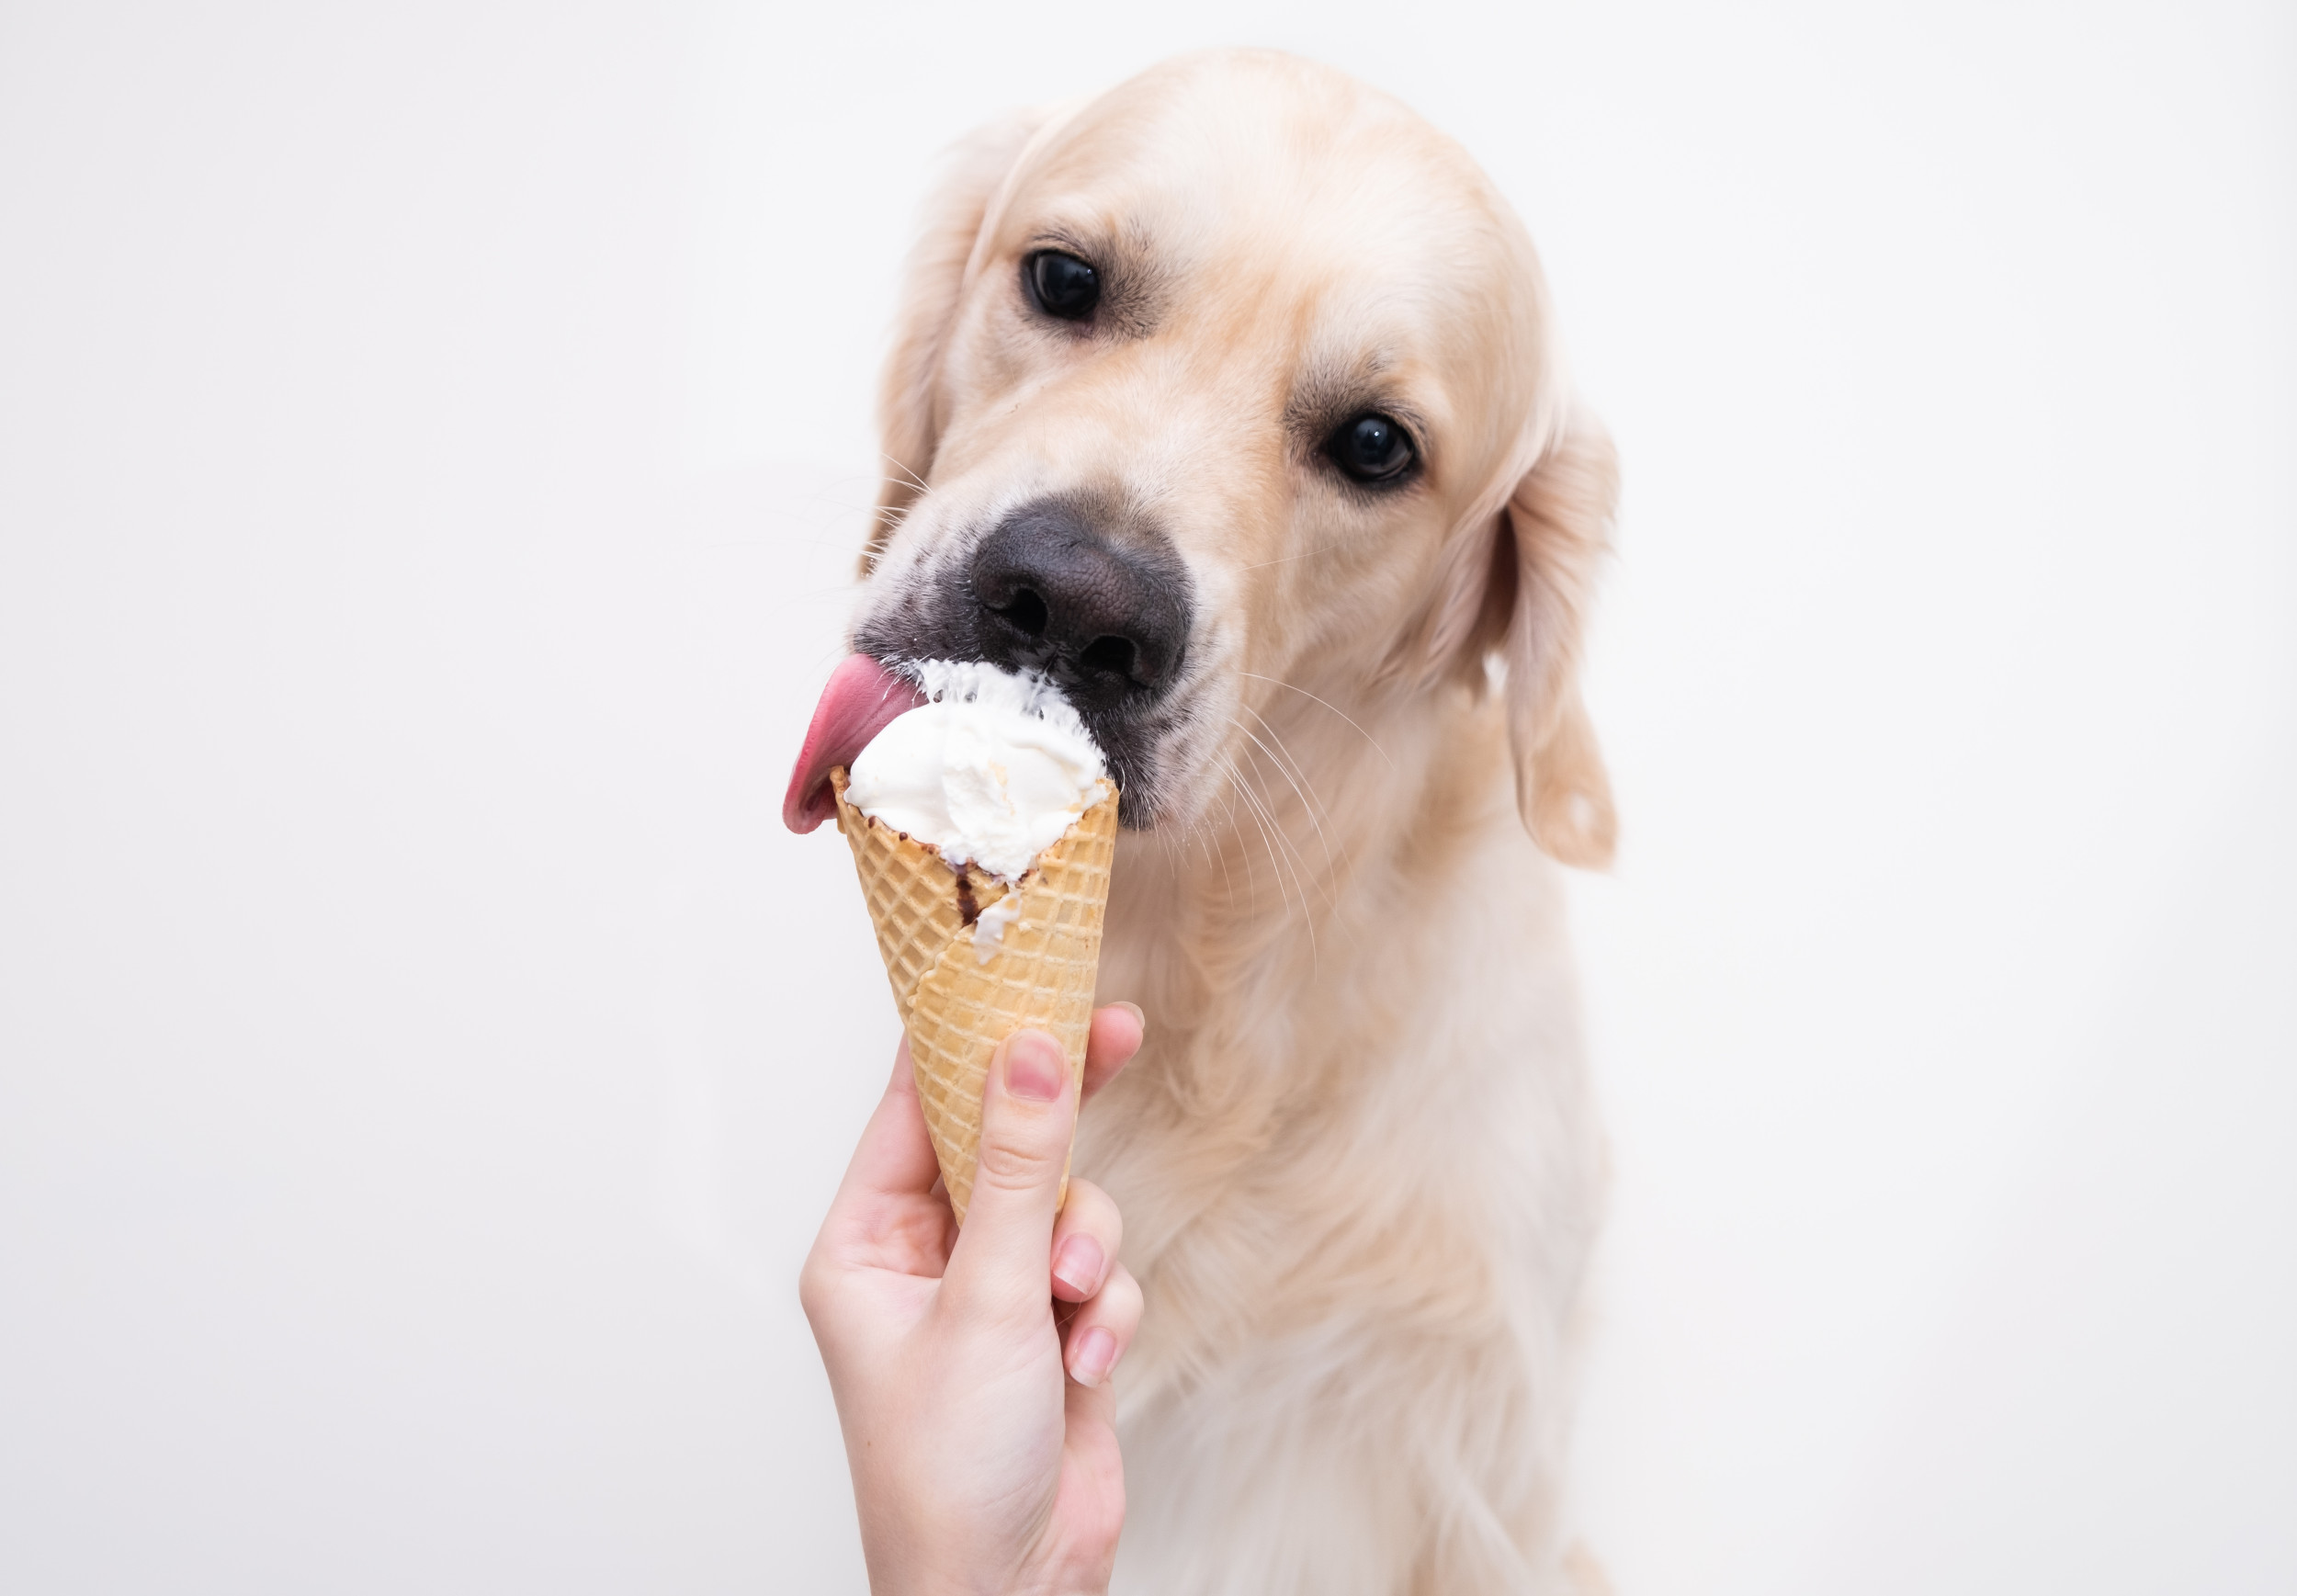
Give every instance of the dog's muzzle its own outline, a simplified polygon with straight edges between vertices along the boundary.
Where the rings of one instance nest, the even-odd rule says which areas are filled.
[[[1190,618],[1186,574],[1163,539],[1112,538],[1058,500],[1028,505],[1007,516],[976,546],[967,575],[973,605],[952,606],[948,619],[960,623],[945,640],[1012,670],[1039,673],[1054,681],[1081,714],[1120,714],[1154,698],[1183,661]]]
[[[1103,752],[1122,795],[1122,821],[1136,829],[1153,823],[1158,806],[1157,750],[1176,720],[1195,608],[1186,568],[1164,534],[1137,518],[1110,513],[1090,495],[1043,498],[1017,508],[956,559],[925,561],[873,604],[855,630],[855,649],[872,662],[867,670],[849,661],[825,694],[786,802],[785,817],[795,829],[809,830],[829,815],[827,771],[851,758],[883,724],[916,700],[898,674],[876,667],[934,659],[986,662],[1049,678],[1077,709]]]

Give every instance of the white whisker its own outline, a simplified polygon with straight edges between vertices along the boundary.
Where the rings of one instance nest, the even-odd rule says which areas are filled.
[[[1276,564],[1290,562],[1322,553],[1336,546],[1337,542],[1330,542],[1301,551],[1239,568],[1240,572],[1249,572],[1267,568]]]
[[[1269,751],[1295,787],[1314,817],[1330,811],[1314,791],[1304,764],[1291,752],[1275,726],[1264,714],[1246,704],[1244,708],[1254,717],[1275,746]]]
[[[1321,826],[1318,811],[1320,807],[1286,765],[1284,761],[1254,733],[1231,718],[1230,724],[1249,739],[1269,757],[1300,799],[1326,856],[1326,877],[1322,895],[1328,905],[1333,902],[1329,877],[1339,873],[1329,842]],[[1267,727],[1266,719],[1251,711]],[[1271,736],[1277,736],[1272,725],[1269,729]]]
[[[1298,693],[1328,709],[1364,738],[1389,765],[1391,769],[1396,768],[1394,762],[1377,741],[1354,720],[1331,704],[1316,695],[1287,682],[1239,669],[1239,674],[1265,682]]]
[[[1312,968],[1319,962],[1314,916],[1308,901],[1305,871],[1296,851],[1263,798],[1256,793],[1230,761],[1229,767],[1238,795],[1243,798],[1268,851],[1284,906],[1291,907],[1294,892],[1285,890],[1284,875],[1287,855],[1290,860],[1294,889],[1297,891],[1300,919],[1310,945]],[[1284,853],[1277,852],[1280,842]]]
[[[908,485],[915,487],[921,492],[930,492],[930,485],[911,469],[890,454],[881,450],[881,457]]]
[[[1291,900],[1281,861],[1247,780],[1233,757],[1223,756],[1223,764],[1229,777],[1229,820],[1232,830],[1236,828],[1237,805],[1240,802],[1263,843],[1263,850],[1270,859],[1274,881],[1280,894],[1280,906],[1288,908]],[[1249,848],[1244,855],[1249,881],[1253,888],[1252,908],[1257,911],[1257,872]]]

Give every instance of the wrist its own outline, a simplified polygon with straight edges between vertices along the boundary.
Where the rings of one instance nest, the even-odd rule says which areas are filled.
[[[1108,1596],[1109,1574],[1104,1568],[1097,1578],[1063,1571],[1023,1570],[1003,1578],[986,1572],[973,1572],[951,1567],[952,1562],[964,1563],[962,1555],[953,1560],[949,1554],[957,1538],[902,1537],[899,1548],[874,1542],[865,1534],[865,1556],[868,1569],[870,1596]]]

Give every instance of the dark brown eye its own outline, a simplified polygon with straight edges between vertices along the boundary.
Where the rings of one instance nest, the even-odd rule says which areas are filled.
[[[1047,314],[1062,320],[1081,321],[1091,316],[1097,305],[1101,290],[1096,269],[1082,259],[1061,251],[1046,250],[1034,253],[1024,261],[1024,277],[1035,303]]]
[[[1395,481],[1408,471],[1417,458],[1409,436],[1399,424],[1380,413],[1365,413],[1342,424],[1327,440],[1324,450],[1347,475],[1359,482],[1375,483]]]

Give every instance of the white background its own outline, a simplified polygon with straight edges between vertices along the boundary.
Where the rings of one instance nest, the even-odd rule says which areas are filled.
[[[1629,487],[1590,682],[1626,822],[1617,873],[1576,888],[1598,1066],[1619,1164],[1600,1356],[1582,1426],[1579,1515],[1627,1596],[2297,1591],[2297,20],[2286,6],[1260,6],[161,7],[0,6],[0,1587],[13,1592],[860,1590],[834,1417],[794,1298],[794,1272],[888,1057],[894,1027],[843,848],[779,829],[780,783],[829,664],[874,465],[869,402],[908,222],[938,148],[1002,106],[1103,85],[1180,47],[1273,42],[1352,68],[1418,106],[1484,159],[1541,239],[1582,384],[1619,437]]]

